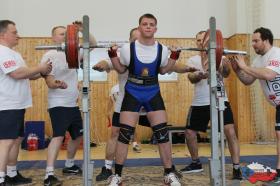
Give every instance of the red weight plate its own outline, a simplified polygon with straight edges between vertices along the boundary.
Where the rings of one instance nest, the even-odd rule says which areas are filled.
[[[223,44],[223,39],[222,32],[220,30],[216,30],[216,70],[218,70],[219,69],[223,54],[223,49],[224,51]],[[209,46],[210,36],[209,38],[210,32],[210,30],[206,30],[208,31],[206,32],[203,40],[203,44],[202,44],[204,49],[207,49]],[[207,57],[208,59],[208,56]]]
[[[72,68],[76,69],[79,68],[79,45],[78,28],[74,25],[68,25],[67,28],[65,42],[65,50],[66,58],[68,65],[69,68],[74,69]]]
[[[223,50],[224,50],[223,43],[223,39],[222,32],[220,30],[216,30],[216,69],[218,70],[220,66],[221,60],[222,62]]]

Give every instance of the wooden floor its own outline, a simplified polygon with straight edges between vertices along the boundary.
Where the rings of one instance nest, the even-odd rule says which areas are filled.
[[[276,147],[275,143],[265,143],[261,144],[240,144],[240,152],[241,156],[252,155],[276,155]],[[158,158],[159,156],[158,149],[157,145],[143,144],[141,146],[141,153],[136,153],[132,151],[132,146],[130,146],[129,151],[128,158]],[[45,150],[31,151],[21,150],[19,156],[19,161],[26,160],[45,160],[47,152],[45,148]],[[184,144],[174,144],[172,150],[174,158],[179,157],[190,157],[189,152]],[[105,149],[105,144],[101,144],[96,147],[91,147],[91,159],[104,159]],[[210,156],[211,154],[210,143],[199,143],[199,156]],[[65,159],[66,155],[66,150],[61,150],[58,159],[61,160]],[[82,150],[79,150],[76,156],[76,159],[82,159],[83,155]],[[226,147],[225,151],[225,155],[230,155],[228,150]]]
[[[145,185],[150,186],[162,185],[162,169],[155,166],[142,166],[140,167],[126,167],[124,170],[124,181],[126,186],[141,186]],[[276,155],[276,145],[273,143],[267,143],[265,144],[241,144],[241,156],[250,155]],[[204,171],[200,173],[188,175],[184,174],[181,180],[182,186],[206,186],[210,185],[209,174],[209,164],[203,164]],[[152,145],[146,144],[141,146],[142,150],[141,153],[136,153],[132,151],[132,147],[130,145],[128,158],[157,158],[159,157],[157,145]],[[42,185],[43,179],[45,173],[45,169],[27,169],[21,171],[25,176],[34,178],[32,185],[36,186]],[[46,160],[46,148],[45,150],[33,151],[29,151],[21,150],[19,160]],[[231,180],[232,172],[232,165],[226,164],[226,177],[227,185],[232,185],[245,186],[254,185],[259,186],[263,184],[263,182],[257,182],[256,184],[252,184],[245,180],[236,183]],[[69,177],[62,176],[61,169],[56,171],[59,178],[64,181],[63,185],[72,186],[82,185],[82,177],[68,176]],[[173,145],[173,157],[176,158],[189,157],[189,154],[184,144]],[[104,159],[105,144],[102,144],[91,148],[91,159]],[[210,157],[210,153],[211,151],[209,143],[199,143],[199,154],[204,157],[206,156]],[[58,159],[60,160],[64,160],[66,156],[66,150],[61,150]],[[93,185],[103,186],[108,185],[106,181],[102,182],[97,182]],[[94,177],[100,173],[101,167],[94,169]],[[82,159],[83,155],[81,150],[79,150],[76,159]],[[176,165],[176,168],[179,170],[185,166],[183,165]],[[224,154],[229,155],[227,147]],[[95,179],[93,179],[94,183]]]

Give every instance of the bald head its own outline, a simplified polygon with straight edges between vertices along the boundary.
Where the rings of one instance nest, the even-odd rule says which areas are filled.
[[[57,26],[53,28],[52,31],[52,39],[54,43],[59,44],[63,43],[65,40],[66,27],[62,26]]]
[[[129,41],[132,42],[133,42],[139,38],[140,32],[139,33],[138,28],[133,28],[132,30],[131,28]]]

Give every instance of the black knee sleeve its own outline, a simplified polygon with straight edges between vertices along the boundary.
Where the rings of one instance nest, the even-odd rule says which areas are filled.
[[[131,140],[133,135],[134,135],[135,127],[132,127],[128,125],[124,124],[120,124],[120,130],[119,134],[118,141],[123,143],[125,144],[129,144],[130,140]]]
[[[154,135],[158,143],[164,143],[169,142],[169,133],[166,123],[162,123],[157,125],[156,125],[152,127]]]

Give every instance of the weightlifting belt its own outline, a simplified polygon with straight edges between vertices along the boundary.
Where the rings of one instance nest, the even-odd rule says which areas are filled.
[[[158,78],[156,77],[142,77],[144,76],[140,77],[138,75],[138,77],[131,74],[129,74],[128,78],[128,82],[129,82],[139,85],[143,85],[145,86],[158,84]]]

